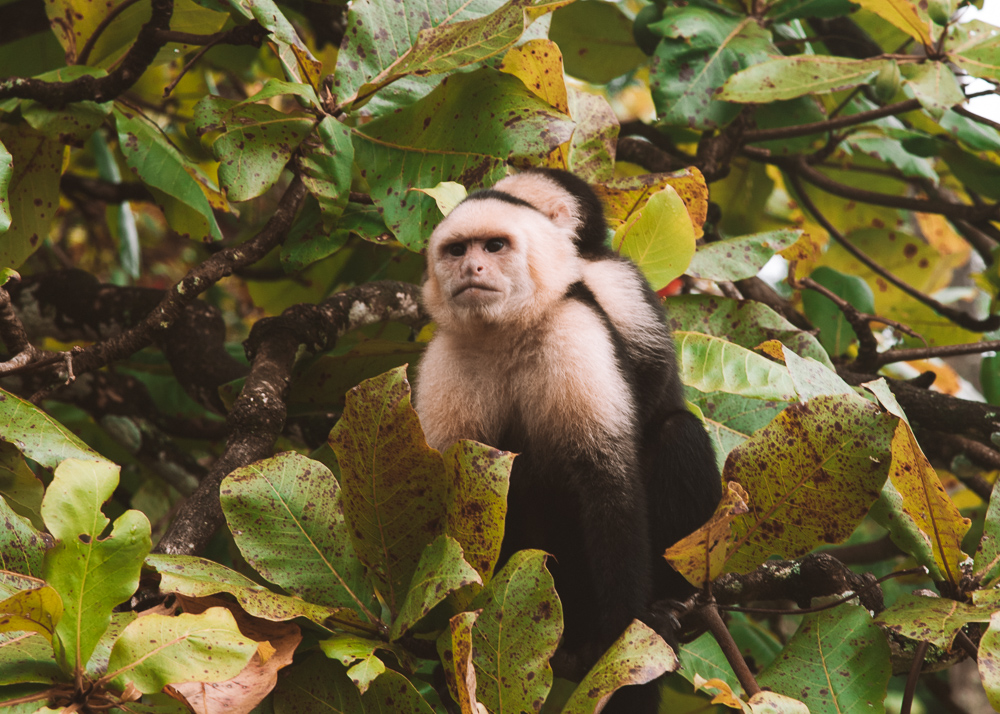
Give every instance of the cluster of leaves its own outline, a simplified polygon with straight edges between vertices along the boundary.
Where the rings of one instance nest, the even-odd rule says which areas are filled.
[[[1000,710],[1000,497],[993,491],[1000,420],[986,407],[886,379],[941,355],[995,351],[1000,127],[964,108],[969,78],[1000,83],[1000,31],[978,21],[959,23],[959,0],[817,0],[660,2],[579,0],[140,1],[0,3],[0,157],[0,268],[24,278],[0,292],[0,336],[9,351],[0,402],[0,701],[13,711],[299,711],[321,702],[341,711],[442,711],[448,698],[461,712],[594,712],[615,689],[664,675],[664,710],[679,712],[715,703],[744,711],[820,712],[875,708],[904,689],[893,673],[938,669],[974,656],[990,703]],[[666,553],[672,565],[702,589],[689,616],[711,630],[676,651],[637,621],[579,683],[554,676],[562,612],[541,552],[521,552],[496,572],[511,456],[465,441],[440,455],[423,440],[401,364],[420,359],[424,319],[414,301],[427,234],[466,191],[490,185],[516,166],[566,167],[593,183],[606,207],[614,248],[637,262],[653,285],[666,299],[687,397],[711,433],[729,490],[712,521]],[[862,601],[777,619],[799,625],[792,636],[738,612],[718,628],[718,606],[754,601],[746,573],[788,583],[797,604],[854,590]],[[815,549],[845,542],[880,553],[864,590],[796,581]],[[916,565],[927,575],[885,585],[890,607],[871,607],[875,577]],[[1000,403],[1000,356],[982,359],[983,393]],[[772,290],[756,276],[780,253],[788,278]],[[228,350],[263,312],[247,341],[248,364]],[[959,378],[948,367],[930,364],[953,395]],[[98,280],[51,268],[86,268]]]

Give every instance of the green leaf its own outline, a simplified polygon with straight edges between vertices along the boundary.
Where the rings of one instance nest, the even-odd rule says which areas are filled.
[[[392,624],[389,635],[391,640],[396,640],[441,602],[452,592],[472,583],[482,584],[482,578],[463,558],[462,548],[456,540],[446,535],[440,535],[424,549],[398,616]]]
[[[173,210],[183,214],[188,222],[187,227],[183,229],[171,221],[171,226],[180,233],[184,229],[190,238],[196,240],[221,240],[222,236],[214,216],[210,203],[198,181],[194,177],[197,170],[165,137],[157,127],[141,116],[115,106],[114,113],[121,150],[130,169],[149,186],[177,200],[178,204],[173,206]]]
[[[784,365],[776,363],[763,356],[720,338],[698,332],[674,332],[675,345],[682,383],[707,393],[721,391],[753,398],[792,401],[795,397],[794,386]]]
[[[300,175],[306,186],[319,203],[324,227],[329,231],[335,227],[347,204],[352,180],[352,171],[354,152],[350,128],[332,117],[326,117],[317,125],[315,135],[306,140],[299,162]]]
[[[220,185],[230,200],[245,201],[260,195],[277,182],[288,161],[299,145],[312,130],[314,122],[309,116],[283,113],[265,104],[236,104],[221,117],[221,135],[213,145],[214,154],[220,162],[218,171]]]
[[[55,660],[50,642],[42,635],[31,633],[17,636],[0,635],[0,685],[8,685],[26,683],[37,683],[50,684],[66,680]],[[7,712],[11,711],[4,705],[5,696],[3,691],[0,695],[0,708]],[[39,705],[36,701],[33,707],[25,711],[34,714]]]
[[[819,341],[831,356],[838,356],[844,354],[858,337],[841,311],[830,299],[814,290],[802,290],[803,307],[807,317],[819,330]],[[874,296],[871,289],[865,281],[853,275],[846,275],[828,267],[820,266],[809,276],[819,284],[845,300],[858,310],[870,314],[875,314]]]
[[[884,713],[883,701],[891,672],[889,647],[884,636],[863,607],[845,604],[834,608],[806,616],[778,659],[757,676],[760,685],[799,699],[807,705],[811,714],[857,714],[861,712]]]
[[[850,135],[847,140],[847,144],[853,149],[898,168],[904,176],[917,178],[928,179],[936,186],[939,181],[939,177],[933,166],[932,162],[925,158],[911,154],[899,141],[894,140],[878,129],[861,129]]]
[[[64,151],[63,145],[24,125],[7,125],[0,127],[0,141],[5,146],[6,166],[13,164],[13,171],[6,169],[0,172],[6,186],[2,223],[6,223],[9,214],[9,222],[0,242],[0,266],[17,269],[34,252],[49,235],[51,224],[59,205],[59,180],[61,175]]]
[[[836,18],[846,16],[854,10],[854,5],[848,0],[779,0],[769,6],[765,16],[775,23],[786,22],[793,19],[814,17],[819,18]]]
[[[240,574],[212,561],[192,556],[152,554],[145,559],[146,565],[155,569],[160,575],[159,590],[164,593],[174,593],[196,598],[203,598],[220,593],[232,594],[247,613],[255,617],[273,621],[286,621],[300,616],[322,625],[332,615],[343,621],[351,619],[351,611],[344,609],[333,609],[305,601],[297,597],[276,593]],[[354,616],[360,626],[364,622]]]
[[[643,207],[632,214],[616,231],[612,240],[614,248],[637,264],[655,291],[661,289],[686,271],[695,252],[695,230],[684,203],[672,186],[667,185],[662,190],[651,196]]]
[[[703,332],[751,348],[769,340],[776,340],[789,347],[802,357],[810,357],[829,367],[834,368],[826,352],[813,335],[797,328],[770,308],[756,301],[740,301],[712,295],[686,295],[669,298],[665,303],[668,324],[672,331]]]
[[[725,682],[733,692],[738,694],[742,692],[742,688],[725,655],[715,638],[711,634],[706,632],[692,642],[681,645],[679,655],[680,667],[676,672],[682,677],[694,685],[695,675],[708,679],[716,678]]]
[[[632,23],[617,5],[596,0],[579,0],[553,13],[549,36],[559,47],[563,54],[566,73],[590,83],[602,84],[644,65],[647,57],[635,44],[632,31]]]
[[[42,516],[56,543],[45,552],[44,565],[45,580],[60,594],[65,612],[57,625],[53,644],[59,664],[68,675],[85,666],[109,623],[113,608],[127,600],[137,589],[142,561],[151,548],[150,524],[142,513],[130,509],[115,520],[110,535],[104,534],[110,520],[101,512],[101,505],[110,498],[118,483],[118,467],[110,463],[68,459],[57,467],[42,504]]]
[[[317,85],[319,78],[315,65],[319,64],[297,33],[294,27],[274,0],[228,0],[230,6],[244,17],[255,20],[269,32],[268,40],[275,49],[287,78],[299,83],[311,80]]]
[[[26,519],[36,528],[40,529],[44,527],[40,515],[40,507],[45,488],[28,466],[18,449],[11,444],[0,440],[0,493],[12,510]],[[0,547],[0,562],[2,562],[3,549]]]
[[[776,230],[764,233],[723,240],[707,244],[698,249],[691,261],[686,273],[694,277],[716,280],[728,280],[733,281],[755,276],[764,265],[778,252],[796,243],[802,235],[801,231],[793,230]]]
[[[14,160],[12,155],[7,149],[5,145],[0,140],[0,233],[7,231],[11,225],[11,205],[9,195],[9,191],[14,174]]]
[[[293,452],[287,452],[233,471],[223,482],[220,491],[221,504],[236,543],[246,560],[267,579],[309,602],[329,607],[351,607],[363,612],[374,605],[372,592],[357,555],[353,551],[342,508],[342,492],[334,476],[325,465]]]
[[[657,47],[651,67],[650,87],[660,120],[664,124],[695,129],[709,129],[724,125],[736,117],[740,110],[739,106],[719,99],[718,93],[729,77],[740,70],[764,62],[773,54],[779,54],[770,42],[770,34],[751,18],[732,18],[705,8],[689,5],[683,8],[671,6],[664,8],[664,18],[649,27],[664,37]]]
[[[625,631],[591,669],[579,684],[562,710],[563,714],[592,714],[603,699],[624,686],[648,683],[664,673],[677,670],[679,663],[678,657],[667,643],[650,628],[638,620],[634,620]]]
[[[842,396],[818,396],[806,402],[789,406],[770,424],[731,452],[723,474],[726,481],[738,481],[750,495],[749,513],[736,517],[732,524],[735,546],[726,565],[729,571],[749,572],[774,554],[787,558],[799,557],[822,543],[835,544],[847,539],[877,499],[890,469],[892,436],[897,420],[866,400]]]
[[[516,552],[473,603],[473,609],[483,609],[473,627],[473,663],[476,671],[478,699],[492,712],[499,714],[507,712],[537,711],[551,689],[553,676],[549,660],[554,653],[562,632],[562,606],[556,594],[552,578],[545,568],[546,555],[540,551],[527,551]]]
[[[360,384],[349,393],[343,415],[331,432],[329,440],[340,464],[344,512],[354,548],[393,614],[399,612],[424,548],[443,531],[446,514],[446,488],[441,455],[426,444],[416,413],[410,405],[410,390],[404,366]]]
[[[984,522],[984,531],[976,551],[973,565],[974,571],[984,582],[988,582],[1000,575],[1000,482],[1000,478],[994,484]]]
[[[801,358],[788,348],[782,345],[782,353],[798,395],[801,401],[806,401],[820,395],[839,396],[846,396],[863,402],[864,398],[856,393],[834,370],[819,362],[810,358]]]
[[[460,440],[447,448],[443,455],[444,466],[450,477],[449,481],[446,532],[462,546],[465,559],[480,575],[484,583],[489,581],[500,553],[504,530],[509,478],[515,454],[503,452],[473,441]]]
[[[107,461],[91,449],[57,420],[32,404],[0,389],[0,420],[4,425],[0,433],[0,439],[13,445],[27,456],[47,468],[52,469],[67,458],[96,461]]]
[[[41,579],[43,557],[46,545],[42,535],[23,517],[14,512],[5,499],[0,499],[0,569]]]
[[[889,64],[888,60],[873,59],[857,60],[819,55],[796,55],[771,59],[750,66],[727,80],[719,96],[726,101],[746,103],[765,103],[793,98],[809,94],[827,93],[867,83],[873,75]]]
[[[948,598],[924,597],[908,594],[901,594],[898,600],[876,617],[875,622],[902,636],[919,641],[927,641],[943,649],[950,649],[955,637],[960,629],[970,622],[990,622],[990,610],[957,602]]]
[[[995,710],[1000,710],[1000,633],[1000,612],[995,612],[991,617],[989,627],[982,637],[980,642],[977,663],[981,679],[989,701]]]
[[[689,402],[699,409],[715,448],[716,459],[721,472],[727,456],[734,448],[745,441],[757,430],[764,427],[788,405],[782,402],[759,400],[722,392],[707,394],[691,387],[685,387],[685,395]]]
[[[965,102],[965,95],[956,77],[946,63],[934,61],[911,65],[903,65],[902,72],[908,85],[922,105],[934,118],[939,120],[946,110]]]
[[[957,24],[952,27],[952,33],[947,44],[947,54],[949,59],[972,76],[987,79],[1000,80],[1000,32],[996,26],[979,20],[973,20],[966,23]]]
[[[358,107],[373,93],[407,75],[425,76],[447,72],[483,61],[504,51],[515,43],[534,19],[563,5],[570,0],[511,0],[505,3],[495,0],[473,3],[447,0],[429,5],[386,4],[369,0],[353,4],[349,15],[345,43],[339,54],[334,83],[334,91],[340,104],[353,103]],[[377,108],[407,104],[437,83],[424,81],[397,90],[387,98],[379,92]]]
[[[53,109],[33,100],[22,100],[20,107],[21,115],[29,125],[49,138],[67,144],[82,146],[111,113],[112,102],[99,103],[88,101],[75,102],[64,107]],[[75,80],[83,76],[98,78],[108,75],[105,70],[91,67],[70,66],[42,74],[35,78],[41,81],[54,82],[66,82]]]
[[[243,670],[257,649],[257,643],[242,635],[231,612],[223,607],[213,607],[200,614],[182,614],[172,617],[151,614],[138,618],[127,627],[114,645],[110,657],[107,677],[123,689],[130,684],[144,694],[160,692],[167,684],[187,682],[218,682],[233,678]]]

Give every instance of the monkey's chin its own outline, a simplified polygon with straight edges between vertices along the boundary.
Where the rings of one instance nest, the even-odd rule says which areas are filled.
[[[452,297],[452,302],[457,306],[463,309],[475,311],[487,309],[504,300],[505,296],[502,291],[487,287],[481,286],[474,285],[462,288],[454,293]]]

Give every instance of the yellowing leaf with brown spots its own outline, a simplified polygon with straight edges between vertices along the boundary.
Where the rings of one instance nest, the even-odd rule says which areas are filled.
[[[929,28],[929,22],[918,14],[915,3],[910,0],[857,0],[858,4],[885,20],[928,47],[932,46],[933,42]]]
[[[665,559],[690,582],[697,587],[715,579],[723,572],[732,537],[731,523],[734,518],[749,511],[746,501],[750,498],[737,482],[730,482],[721,502],[708,522],[700,528],[669,548],[664,554]]]
[[[517,77],[538,97],[565,114],[570,114],[568,96],[563,73],[562,53],[553,41],[545,39],[529,41],[508,51],[499,67],[501,71]]]
[[[946,598],[922,597],[903,593],[894,604],[878,615],[875,622],[905,637],[920,641],[928,641],[944,649],[950,648],[957,633],[963,626],[971,622],[990,622],[991,609],[983,608],[965,604]]]
[[[821,544],[840,543],[850,535],[878,497],[889,470],[891,437],[897,420],[870,403],[850,396],[824,395],[788,407],[769,424],[731,452],[724,468],[724,479],[740,483],[750,495],[749,512],[733,519],[733,546],[725,570],[748,573],[772,555],[795,559]]]
[[[644,205],[649,197],[668,185],[672,186],[684,202],[696,231],[696,237],[701,237],[703,225],[707,217],[708,189],[703,176],[697,168],[693,167],[685,170],[667,174],[644,174],[637,176],[618,178],[594,187],[604,205],[608,221],[612,228],[616,228]]]

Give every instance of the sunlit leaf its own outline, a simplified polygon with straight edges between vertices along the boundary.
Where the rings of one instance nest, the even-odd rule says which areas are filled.
[[[905,637],[920,641],[927,641],[944,649],[949,649],[958,631],[970,622],[990,622],[990,610],[957,602],[948,598],[930,597],[902,594],[898,600],[877,616],[876,622],[890,630]]]
[[[723,339],[701,333],[676,331],[674,335],[675,345],[682,381],[687,385],[706,393],[721,391],[759,399],[769,399],[787,401],[794,399],[794,386],[785,367],[745,348]]]
[[[773,255],[796,243],[801,235],[801,231],[779,230],[766,233],[723,240],[707,244],[696,251],[686,272],[691,276],[714,280],[738,280],[754,276]]]
[[[857,4],[877,15],[920,42],[926,47],[931,47],[933,44],[928,21],[920,16],[916,8],[916,4],[906,0],[856,0]]]
[[[695,232],[689,215],[681,198],[671,186],[667,185],[651,197],[641,209],[635,212],[617,229],[613,238],[613,247],[638,265],[655,291],[659,290],[686,270],[695,252]]]

